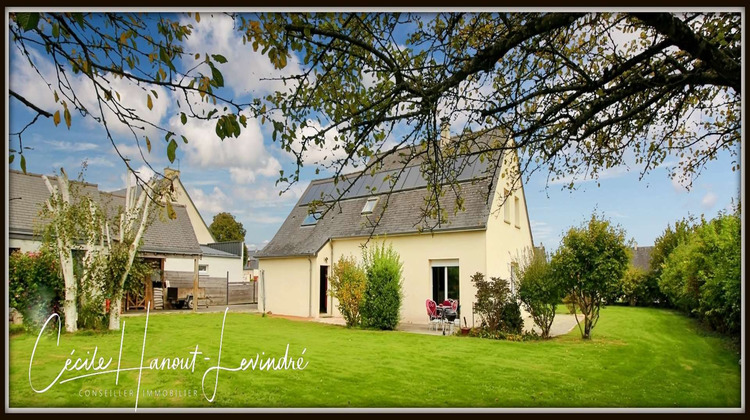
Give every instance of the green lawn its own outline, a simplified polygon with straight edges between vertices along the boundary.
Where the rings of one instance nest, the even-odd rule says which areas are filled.
[[[140,390],[197,391],[198,396],[158,397],[141,394],[138,407],[189,406],[224,407],[656,407],[740,407],[740,375],[739,354],[722,339],[702,332],[691,320],[673,311],[646,308],[610,307],[603,310],[592,341],[582,341],[576,328],[570,334],[549,341],[509,342],[463,337],[446,337],[394,332],[351,330],[341,327],[229,312],[227,317],[221,359],[223,367],[238,367],[242,358],[254,358],[257,352],[280,358],[289,342],[289,355],[297,358],[304,347],[305,370],[221,372],[215,400],[211,404],[201,394],[201,380],[206,369],[216,365],[223,314],[162,314],[150,316],[144,366],[154,357],[187,357],[197,344],[203,353],[195,362],[195,372],[143,370]],[[10,340],[10,407],[134,407],[135,397],[85,396],[85,392],[137,390],[137,371],[121,372],[117,387],[114,374],[95,376],[54,385],[46,393],[36,393],[29,387],[29,360],[37,336],[17,333]],[[53,336],[43,336],[35,353],[32,374],[35,388],[43,389],[56,377],[71,351],[84,356],[98,346],[97,357],[114,358],[110,369],[116,368],[121,333],[93,333],[62,334],[58,348]],[[145,317],[128,317],[123,348],[122,368],[139,366]],[[208,395],[213,393],[215,372],[211,372],[205,382]],[[60,380],[85,373],[66,372]]]

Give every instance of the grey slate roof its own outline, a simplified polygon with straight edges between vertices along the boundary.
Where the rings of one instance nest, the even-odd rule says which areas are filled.
[[[49,192],[40,174],[26,174],[16,171],[9,171],[9,178],[9,213],[9,235],[32,235],[34,225],[42,222],[38,215],[42,205],[49,196]],[[144,233],[142,245],[140,251],[146,253],[196,256],[202,253],[190,221],[185,206],[173,204],[177,219],[156,216],[153,222]],[[110,215],[114,215],[117,209],[124,207],[124,196],[112,193],[100,192],[95,184],[83,184],[81,192],[94,198],[105,208]],[[48,177],[53,185],[57,184],[56,177]],[[156,207],[151,207],[154,212]]]
[[[308,204],[311,191],[322,191],[321,184],[329,184],[333,181],[329,178],[311,182],[307,189],[293,209],[272,240],[257,254],[257,258],[287,257],[313,255],[330,239],[353,237],[419,233],[421,228],[426,231],[429,227],[424,221],[420,224],[420,209],[424,208],[427,190],[424,184],[416,184],[414,188],[393,192],[389,197],[384,193],[387,188],[380,188],[381,194],[353,194],[353,198],[346,198],[333,206],[314,226],[301,226],[309,211]],[[440,198],[440,204],[447,207],[448,222],[436,228],[432,232],[458,230],[486,230],[491,202],[487,199],[493,195],[496,184],[493,179],[472,168],[473,178],[460,183],[460,193],[464,201],[464,211],[459,211],[454,215],[456,194],[449,189],[444,197]],[[379,198],[372,214],[361,214],[364,205],[373,195]],[[397,157],[386,162],[381,172],[393,170],[403,165]],[[373,231],[374,223],[382,214],[382,218]],[[387,211],[382,212],[387,201]]]
[[[211,247],[206,245],[199,245],[203,253],[203,256],[216,257],[229,258],[233,258],[235,259],[240,257],[234,254],[217,249]]]
[[[30,174],[25,175],[20,171],[10,170],[8,176],[8,201],[9,235],[17,234],[28,235],[32,234],[35,225],[41,223],[39,213],[50,194],[40,174]],[[87,183],[83,184],[71,180],[71,187],[79,188],[82,194],[98,199],[98,190],[96,185]],[[56,177],[48,177],[53,186],[58,186]]]
[[[205,244],[207,248],[218,250],[230,254],[235,257],[241,257],[243,252],[243,241],[227,241],[225,242],[220,242]]]
[[[653,250],[653,246],[640,246],[633,248],[633,254],[632,265],[645,271],[649,271],[650,267],[651,254]]]
[[[246,265],[245,264],[244,270],[251,270],[258,269],[259,267],[259,262],[256,256],[259,251],[257,250],[248,250],[248,257]]]

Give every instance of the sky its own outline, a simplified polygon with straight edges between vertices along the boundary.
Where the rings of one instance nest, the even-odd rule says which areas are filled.
[[[669,224],[689,215],[713,217],[720,211],[730,209],[740,194],[740,172],[731,172],[731,159],[725,151],[708,164],[689,190],[668,177],[667,168],[677,162],[668,158],[664,165],[640,180],[637,168],[618,167],[605,171],[597,182],[579,182],[576,190],[570,191],[561,183],[546,184],[546,172],[540,171],[523,184],[534,242],[554,251],[567,229],[579,225],[596,210],[626,230],[627,236],[641,246],[651,245]],[[185,128],[190,142],[177,148],[177,161],[170,165],[166,157],[166,143],[155,141],[147,160],[159,171],[167,166],[180,169],[182,182],[208,225],[219,211],[234,214],[247,231],[246,242],[250,249],[261,248],[270,241],[312,179],[329,175],[324,171],[319,175],[314,174],[314,165],[309,165],[302,171],[300,182],[280,196],[282,186],[275,184],[280,170],[294,170],[294,158],[272,141],[270,128],[251,118],[240,136],[219,141],[211,123],[189,121]],[[23,134],[28,173],[53,174],[63,166],[71,177],[77,176],[86,161],[84,178],[106,192],[125,187],[125,167],[99,125],[74,113],[71,128],[57,127],[48,119],[41,118]],[[242,44],[241,35],[234,30],[228,18],[203,14],[200,24],[192,21],[195,28],[186,45],[187,50],[223,54],[229,62],[220,66],[226,84],[225,91],[238,100],[269,93],[280,87],[278,82],[261,79],[278,74],[265,56]],[[9,63],[6,68],[11,88],[51,110],[54,105],[51,92],[19,54],[16,47],[7,48]],[[170,127],[181,126],[173,94],[161,88],[151,110],[147,110],[140,87],[121,84],[118,91],[140,112],[145,112]],[[140,160],[138,151],[124,127],[114,124],[112,129],[117,147],[147,176],[151,173]],[[12,98],[9,102],[7,134],[18,131],[31,121],[35,114]],[[51,75],[52,67],[42,52],[40,74]],[[325,156],[330,150],[311,150],[310,162]],[[293,59],[283,72],[288,73],[299,69],[299,62]],[[17,138],[11,136],[8,148],[18,148]],[[20,169],[18,158],[9,169]],[[73,80],[74,85],[86,86],[79,80]]]

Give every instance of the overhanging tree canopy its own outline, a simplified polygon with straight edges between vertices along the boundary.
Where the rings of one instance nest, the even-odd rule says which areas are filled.
[[[497,164],[488,166],[487,173],[494,173],[502,158],[499,152],[511,148],[519,152],[525,177],[538,170],[548,170],[548,181],[565,179],[571,189],[584,177],[597,178],[602,171],[630,160],[643,175],[664,164],[669,155],[680,159],[671,172],[688,185],[720,151],[728,151],[738,169],[737,149],[741,134],[741,15],[737,13],[451,13],[429,14],[391,13],[357,13],[231,14],[249,47],[260,49],[279,70],[293,61],[300,64],[301,73],[283,76],[287,89],[240,104],[221,96],[224,77],[219,69],[226,57],[183,50],[182,45],[192,28],[167,15],[12,14],[10,32],[17,47],[35,43],[48,49],[59,67],[85,72],[97,90],[99,111],[83,109],[73,93],[64,94],[63,110],[69,126],[69,107],[95,115],[106,128],[107,108],[133,126],[155,124],[145,115],[129,113],[100,79],[120,76],[143,84],[146,102],[151,94],[145,86],[161,86],[182,94],[180,119],[199,118],[215,121],[218,138],[238,135],[249,114],[274,127],[274,140],[297,157],[297,171],[280,175],[281,182],[295,183],[304,164],[317,163],[339,176],[352,165],[374,171],[385,156],[404,146],[411,146],[406,161],[421,162],[424,175],[434,187],[424,215],[440,215],[439,197],[446,184],[455,188],[456,178],[449,169],[463,156],[475,153]],[[446,118],[463,133],[461,140],[439,151],[440,119]],[[474,141],[479,135],[492,130],[514,139],[515,143]],[[314,144],[332,150],[323,161],[311,162],[307,151]],[[169,158],[173,160],[179,133],[164,129]],[[53,116],[52,110],[44,110],[11,91],[11,95],[44,116]],[[134,131],[133,138],[150,148],[150,141]],[[53,93],[65,91],[64,76]],[[196,105],[196,98],[209,105]]]

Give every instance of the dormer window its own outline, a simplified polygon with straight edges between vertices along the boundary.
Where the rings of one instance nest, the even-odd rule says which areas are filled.
[[[322,217],[320,212],[315,212],[307,215],[307,217],[303,220],[302,225],[303,226],[311,226],[317,224],[318,220]]]
[[[363,208],[361,213],[363,214],[367,214],[372,213],[378,200],[378,198],[369,198],[365,204]]]

